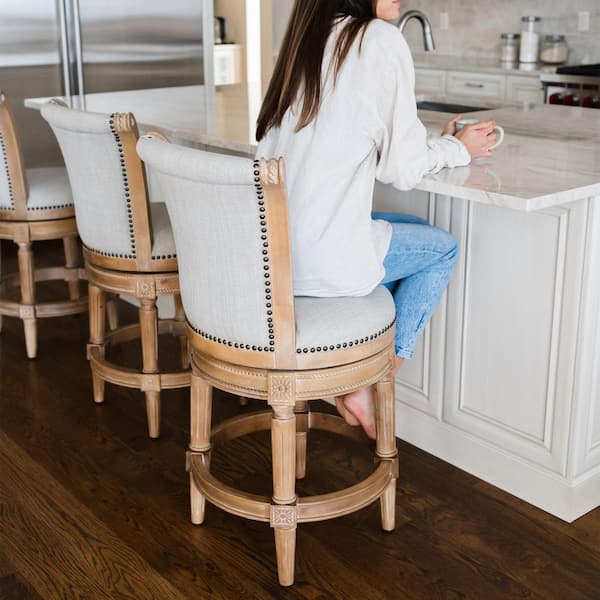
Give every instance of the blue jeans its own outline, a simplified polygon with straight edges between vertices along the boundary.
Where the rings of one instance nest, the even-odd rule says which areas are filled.
[[[373,213],[373,218],[386,220],[391,223],[393,232],[388,252],[384,260],[385,276],[381,283],[385,285],[393,295],[397,313],[395,343],[396,356],[406,358],[413,358],[414,349],[419,335],[431,317],[447,286],[458,254],[457,242],[448,232],[432,226],[427,221],[415,216],[393,213]]]

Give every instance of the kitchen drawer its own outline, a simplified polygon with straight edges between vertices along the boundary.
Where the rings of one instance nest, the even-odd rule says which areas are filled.
[[[524,77],[518,76],[507,76],[507,82],[506,99],[510,102],[529,104],[534,104],[543,103],[543,96],[541,83],[539,78]]]
[[[429,94],[444,95],[446,76],[446,71],[427,69],[416,69],[415,74],[416,78],[415,83],[415,88],[416,94]]]
[[[447,73],[447,86],[446,90],[448,96],[463,96],[504,100],[505,92],[506,79],[504,75],[497,75],[466,72],[452,71]]]

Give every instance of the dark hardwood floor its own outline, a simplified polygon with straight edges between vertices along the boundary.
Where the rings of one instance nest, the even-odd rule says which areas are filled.
[[[338,520],[298,527],[296,585],[284,590],[277,585],[273,536],[268,525],[247,521],[208,507],[205,525],[195,528],[188,520],[188,483],[184,467],[188,425],[188,394],[178,391],[163,393],[162,437],[154,442],[148,438],[142,394],[108,385],[105,405],[97,406],[92,402],[91,379],[85,356],[87,321],[85,316],[40,321],[38,360],[26,360],[21,321],[5,318],[0,343],[0,599],[202,599],[206,598],[409,599],[600,599],[600,508],[569,525],[399,440],[401,468],[397,506],[397,530],[391,534],[381,532],[377,504]],[[300,485],[301,493],[318,493],[349,485],[372,470],[372,449],[329,434],[310,434],[308,476]],[[268,433],[236,440],[213,455],[214,471],[222,478],[252,492],[270,493]],[[254,402],[242,409],[235,398],[220,393],[215,395],[216,420],[261,406]],[[38,262],[59,259],[59,245],[38,246]],[[5,271],[15,268],[15,251],[3,241]],[[175,361],[178,349],[166,339],[162,353]],[[119,352],[125,360],[140,360],[133,345]],[[135,319],[135,310],[124,304],[120,307],[123,320]]]

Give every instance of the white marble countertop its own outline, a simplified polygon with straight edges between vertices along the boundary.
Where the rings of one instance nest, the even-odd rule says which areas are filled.
[[[484,73],[525,76],[536,78],[543,73],[555,73],[557,66],[547,65],[539,63],[528,64],[520,63],[502,63],[499,59],[486,57],[467,57],[463,56],[439,54],[435,52],[414,54],[413,57],[416,68],[425,69],[431,69],[465,71]]]
[[[439,174],[426,176],[416,189],[526,211],[538,210],[589,197],[600,196],[600,111],[573,107],[542,105],[531,108],[508,107],[468,115],[483,118],[493,117],[506,129],[506,140],[491,158],[477,161],[466,167],[442,170]],[[134,112],[141,131],[159,130],[175,141],[191,145],[211,147],[253,156],[256,148],[254,129],[261,101],[261,86],[236,85],[219,87],[213,96],[202,86],[196,86],[91,94],[85,96],[83,109],[97,112]],[[431,133],[438,133],[451,115],[420,110],[420,117]],[[25,106],[38,109],[48,98],[38,98],[25,100]]]

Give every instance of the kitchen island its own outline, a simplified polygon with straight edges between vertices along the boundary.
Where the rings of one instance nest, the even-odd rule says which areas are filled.
[[[448,292],[425,331],[412,361],[407,361],[397,376],[397,433],[403,439],[569,522],[600,504],[600,120],[594,110],[546,105],[532,108],[505,108],[468,115],[487,119],[492,114],[506,130],[506,140],[491,158],[425,177],[413,192],[403,192],[377,184],[374,201],[375,209],[416,214],[453,233],[460,245],[460,256]],[[260,104],[260,86],[227,86],[212,93],[200,86],[89,95],[73,102],[85,110],[104,112],[134,111],[141,131],[160,130],[174,141],[211,150],[253,156],[255,151],[254,125]],[[437,132],[450,115],[422,111],[421,118],[430,131]],[[45,99],[30,99],[25,105],[37,109]]]

